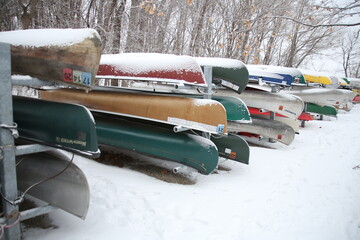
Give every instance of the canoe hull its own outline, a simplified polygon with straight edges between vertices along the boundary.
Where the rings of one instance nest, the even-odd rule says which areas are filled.
[[[54,151],[18,156],[16,161],[21,161],[17,166],[17,177],[18,187],[20,191],[24,191],[37,182],[51,177],[68,167],[62,174],[50,180],[40,184],[33,188],[28,192],[30,195],[72,214],[82,219],[85,219],[89,206],[90,196],[89,186],[84,174],[75,164],[71,163],[69,157],[57,150]]]
[[[96,121],[98,138],[99,144],[112,147],[131,150],[140,153],[156,157],[162,159],[180,163],[193,168],[204,174],[209,174],[217,167],[218,161],[218,152],[216,146],[209,140],[202,137],[181,132],[177,134],[170,129],[163,128],[150,124],[146,121],[136,121],[135,119],[125,118],[113,115],[93,112]]]
[[[96,73],[97,71],[101,53],[101,41],[97,31],[90,29],[33,29],[29,30],[25,30],[6,32],[0,33],[0,41],[5,41],[11,44],[11,62],[12,74],[29,75],[44,80],[53,81],[88,89],[94,86]],[[53,44],[54,39],[50,34],[56,34],[64,38],[65,43]],[[76,41],[65,42],[69,37],[70,33],[72,36],[83,35],[85,36]],[[43,37],[42,41],[46,42],[46,38],[50,40],[48,45],[37,45],[38,41],[38,35]],[[19,38],[25,38],[30,45],[23,45],[16,43]],[[12,42],[12,34],[17,38]]]
[[[256,118],[252,118],[252,123],[248,124],[243,124],[235,122],[229,122],[228,124],[229,132],[240,133],[250,133],[263,136],[280,142],[286,145],[290,145],[295,137],[295,132],[293,128],[281,122],[273,120],[264,119]]]
[[[255,91],[249,90],[245,90],[239,97],[243,100],[248,107],[253,107],[261,109],[265,109],[269,111],[275,112],[292,119],[296,119],[301,113],[304,109],[304,103],[302,99],[296,96],[288,94],[280,93],[274,93],[258,91],[254,90]]]
[[[64,103],[53,102],[31,98],[19,97],[13,97],[13,106],[14,120],[18,125],[18,127],[20,138],[63,149],[88,157],[98,157],[100,153],[98,146],[94,119],[93,118],[89,110],[82,106]]]
[[[202,131],[214,133],[226,133],[226,112],[224,107],[219,103],[212,100],[198,99],[194,99],[182,97],[154,95],[150,94],[135,92],[122,92],[94,91],[87,93],[76,90],[65,89],[53,91],[40,91],[40,98],[55,101],[81,104],[93,110],[97,110],[116,113],[161,122],[173,125],[178,125]]]
[[[221,157],[246,164],[249,164],[250,151],[248,143],[243,139],[240,136],[236,135],[229,134],[226,136],[216,137],[212,136],[210,141],[214,142],[218,149],[219,155]]]

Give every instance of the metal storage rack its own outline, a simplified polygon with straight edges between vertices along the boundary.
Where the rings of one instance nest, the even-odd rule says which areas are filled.
[[[38,144],[33,144],[22,146],[15,146],[14,140],[18,135],[16,123],[13,122],[12,86],[11,75],[11,61],[10,44],[2,43],[0,41],[0,184],[2,208],[4,216],[0,216],[0,240],[4,239],[9,240],[20,240],[21,236],[20,221],[24,220],[48,213],[56,208],[50,205],[35,208],[20,212],[18,205],[23,200],[19,198],[18,192],[16,170],[16,162],[15,157],[21,155],[32,153],[48,151],[54,148],[52,148]]]

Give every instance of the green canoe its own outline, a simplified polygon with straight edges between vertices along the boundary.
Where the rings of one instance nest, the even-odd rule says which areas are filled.
[[[220,84],[233,90],[240,93],[245,89],[249,79],[249,73],[245,65],[240,60],[225,58],[217,58],[197,57],[196,60],[203,70],[205,66],[212,66],[212,73],[213,77],[212,82],[215,84]]]
[[[152,156],[162,159],[176,162],[193,168],[206,175],[211,173],[218,166],[218,152],[214,143],[207,139],[202,137],[182,132],[176,133],[170,129],[162,128],[152,124],[148,121],[129,118],[104,113],[92,112],[95,118],[99,144],[102,145],[125,149]]]
[[[20,138],[63,149],[93,158],[98,157],[100,153],[97,142],[97,138],[95,124],[94,120],[89,110],[82,106],[78,105],[63,103],[53,102],[31,98],[21,97],[17,97],[13,96],[13,106],[14,122],[17,123]]]
[[[219,155],[221,157],[231,160],[240,162],[245,164],[249,164],[250,149],[248,144],[244,139],[237,135],[228,134],[227,136],[223,136],[217,137],[213,135],[211,137],[211,141],[214,142],[218,149]]]
[[[322,106],[312,103],[306,103],[306,112],[315,113],[323,115],[332,116],[336,117],[337,115],[337,109],[335,107],[331,106]]]
[[[242,101],[239,97],[229,96],[211,96],[211,99],[217,101],[223,105],[226,110],[226,112],[227,120],[245,122],[250,122],[251,120],[250,114],[248,109],[246,105],[243,100]],[[204,97],[202,95],[186,94],[176,94],[176,96],[187,97],[195,98],[200,99]],[[173,95],[175,94],[170,94]]]

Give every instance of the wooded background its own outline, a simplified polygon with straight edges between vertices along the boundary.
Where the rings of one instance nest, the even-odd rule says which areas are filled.
[[[237,58],[248,64],[261,64],[300,67],[309,57],[339,48],[338,58],[343,65],[344,74],[348,77],[360,78],[360,23],[350,24],[338,24],[353,15],[360,15],[360,3],[355,0],[351,0],[343,6],[337,6],[331,0],[317,1],[318,4],[311,0],[146,0],[68,0],[64,1],[52,0],[0,0],[0,31],[35,28],[95,28],[99,33],[103,43],[103,53],[136,52],[148,52],[171,53],[181,55]]]

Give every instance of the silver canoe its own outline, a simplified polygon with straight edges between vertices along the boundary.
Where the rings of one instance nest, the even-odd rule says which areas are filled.
[[[274,120],[263,119],[254,117],[252,119],[252,123],[241,123],[234,121],[228,121],[228,132],[241,133],[250,133],[262,136],[271,139],[275,140],[282,143],[286,145],[290,145],[295,137],[295,132],[293,128],[281,122]]]

